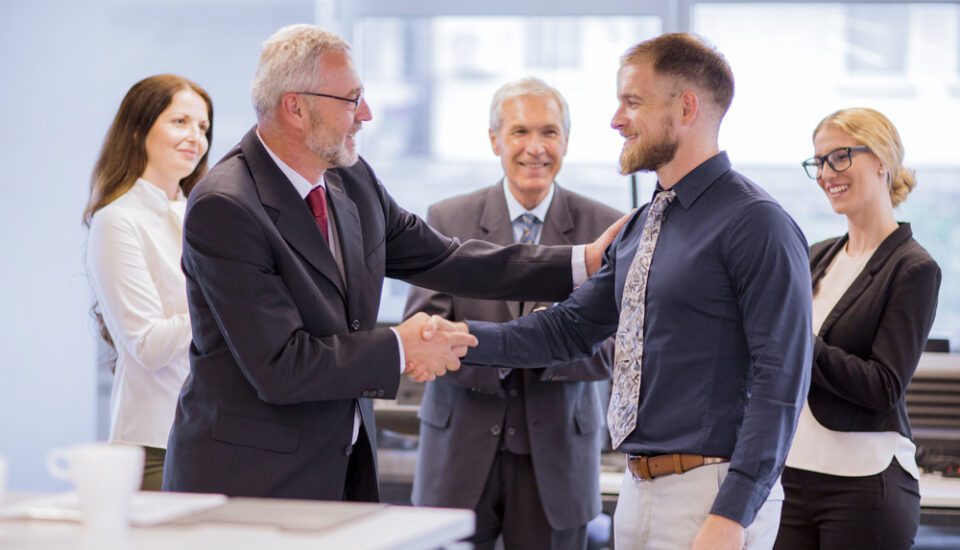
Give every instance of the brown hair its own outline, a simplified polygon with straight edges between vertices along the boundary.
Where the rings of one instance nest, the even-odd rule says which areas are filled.
[[[162,74],[146,78],[133,85],[124,97],[106,136],[91,177],[89,199],[83,214],[83,225],[89,227],[94,214],[127,192],[146,169],[147,162],[146,141],[147,135],[160,115],[171,103],[175,93],[188,88],[201,96],[206,104],[209,123],[206,133],[208,144],[212,143],[213,133],[213,108],[211,98],[203,88],[188,79],[173,74]],[[208,149],[192,173],[179,182],[182,190],[186,196],[207,170]],[[98,323],[101,336],[110,346],[114,345],[103,321],[99,306],[96,301],[91,308],[91,314]]]
[[[137,83],[127,92],[107,133],[91,178],[89,200],[83,214],[83,224],[88,227],[93,216],[97,211],[126,193],[145,170],[147,164],[146,137],[159,116],[170,104],[175,94],[183,89],[190,89],[202,97],[206,104],[209,124],[206,134],[208,144],[212,144],[213,132],[213,110],[212,101],[206,91],[194,82],[176,75],[164,74],[149,77]],[[185,196],[206,172],[209,148],[192,173],[179,182]]]
[[[688,33],[667,33],[642,42],[629,49],[621,58],[621,66],[632,65],[645,61],[650,62],[655,73],[676,78],[711,94],[714,104],[719,108],[721,118],[731,106],[734,93],[734,80],[732,70],[723,55],[701,37]]]
[[[914,172],[903,165],[904,149],[897,129],[887,117],[878,111],[868,108],[847,108],[835,112],[822,119],[813,131],[813,139],[827,125],[845,133],[867,147],[881,162],[886,172],[891,202],[894,208],[905,201],[908,194],[916,187],[917,183]]]

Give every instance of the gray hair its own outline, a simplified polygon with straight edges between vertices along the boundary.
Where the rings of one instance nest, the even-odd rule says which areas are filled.
[[[283,94],[298,91],[305,91],[314,83],[319,59],[323,54],[331,52],[348,52],[350,47],[343,39],[334,33],[313,25],[299,24],[283,27],[264,42],[256,73],[253,80],[252,89],[253,104],[259,118],[271,118]]]
[[[497,133],[499,129],[502,117],[502,110],[504,102],[513,98],[526,95],[533,95],[551,97],[557,101],[561,112],[564,135],[568,136],[571,127],[568,104],[560,92],[540,79],[532,77],[528,77],[505,84],[494,93],[490,109],[490,129]]]

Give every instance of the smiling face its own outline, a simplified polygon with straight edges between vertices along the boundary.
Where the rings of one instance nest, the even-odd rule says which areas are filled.
[[[567,151],[567,137],[564,132],[562,111],[557,101],[552,96],[530,94],[508,98],[501,104],[499,129],[488,131],[493,152],[500,157],[508,185],[515,198],[528,209],[535,207],[547,194],[559,171]]]
[[[164,186],[175,185],[192,173],[201,159],[206,153],[209,146],[206,133],[209,127],[208,107],[203,98],[191,89],[186,88],[176,92],[167,108],[158,117],[146,136],[145,145],[147,156],[147,165],[141,177],[157,185]]]
[[[301,95],[307,106],[309,117],[305,145],[312,152],[328,167],[351,166],[357,162],[356,135],[361,129],[362,123],[373,119],[367,100],[363,98],[357,106],[339,99],[306,95]],[[329,94],[347,98],[354,98],[362,95],[363,87],[348,52],[332,52],[323,55],[320,60],[323,75],[322,84],[312,87],[311,91]]]
[[[890,208],[890,197],[886,173],[880,160],[871,152],[853,152],[850,167],[838,173],[825,162],[817,178],[817,182],[826,195],[833,209],[837,213],[849,216],[877,208]],[[826,125],[814,137],[815,156],[825,156],[839,148],[863,145],[846,133],[832,126]]]
[[[669,80],[656,74],[648,61],[622,66],[618,72],[617,82],[619,105],[610,125],[625,138],[620,158],[620,172],[624,175],[640,171],[656,171],[673,161],[679,147],[679,141],[676,135],[673,117],[676,98],[669,86]]]

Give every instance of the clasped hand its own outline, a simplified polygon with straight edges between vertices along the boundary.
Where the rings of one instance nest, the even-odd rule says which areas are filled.
[[[476,347],[478,343],[476,337],[470,334],[465,323],[455,323],[438,316],[429,316],[421,311],[396,327],[403,343],[405,367],[404,373],[417,382],[431,381],[449,371],[454,371],[460,368],[460,358],[466,355],[468,347]]]

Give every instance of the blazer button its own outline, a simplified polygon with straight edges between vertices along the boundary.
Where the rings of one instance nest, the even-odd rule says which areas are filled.
[[[501,433],[502,429],[500,425],[493,425],[490,430],[491,434],[495,436],[499,436]]]
[[[352,454],[353,446],[354,445],[348,445],[344,448],[344,452],[345,456],[349,456]]]
[[[360,321],[356,319],[354,319],[351,324],[351,330],[354,331],[358,331],[360,328]]]
[[[516,430],[513,428],[509,428],[507,431],[507,435],[509,436],[513,436],[516,435]]]
[[[512,397],[517,397],[518,395],[518,390],[514,389],[511,389],[509,392],[509,396]]]
[[[385,394],[385,390],[381,389],[377,391],[377,397],[383,397]]]

